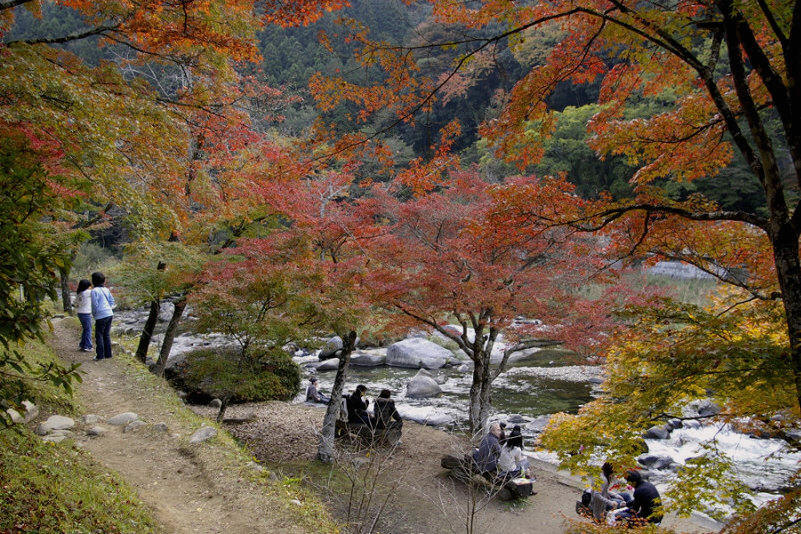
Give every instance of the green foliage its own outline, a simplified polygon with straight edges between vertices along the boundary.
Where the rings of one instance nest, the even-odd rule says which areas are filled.
[[[279,349],[268,350],[260,349],[251,349],[244,356],[240,350],[201,350],[188,354],[179,374],[182,384],[190,395],[208,396],[228,399],[232,402],[251,402],[271,400],[290,400],[300,389],[300,371],[289,355]]]
[[[629,328],[616,334],[606,355],[607,376],[602,396],[582,407],[576,416],[561,414],[555,416],[542,436],[542,446],[557,451],[562,466],[582,475],[597,475],[597,458],[611,458],[619,469],[636,465],[636,457],[644,451],[641,435],[648,427],[682,415],[682,408],[688,401],[713,394],[713,399],[724,407],[717,420],[731,422],[743,430],[776,435],[797,424],[798,416],[784,317],[780,305],[761,303],[757,305],[745,304],[722,314],[727,298],[707,308],[662,299],[642,306],[628,308],[622,313],[630,322]],[[686,465],[672,483],[666,495],[675,498],[671,506],[685,515],[695,508],[717,516],[723,501],[743,514],[752,511],[751,503],[745,497],[748,491],[732,477],[731,462],[717,453],[713,437],[707,452]]]
[[[24,399],[31,383],[42,382],[70,393],[71,382],[77,378],[76,366],[65,367],[52,360],[48,361],[38,360],[22,350],[26,343],[42,339],[45,320],[48,315],[47,302],[56,298],[54,287],[56,269],[69,267],[69,248],[83,237],[78,233],[59,233],[56,227],[45,222],[45,215],[54,216],[60,208],[70,206],[71,198],[57,195],[54,179],[47,167],[49,152],[20,133],[5,130],[0,120],[0,401],[15,407]],[[5,412],[1,410],[0,423],[7,422]]]
[[[108,272],[107,276],[114,279],[114,283],[123,287],[126,304],[133,305],[146,304],[155,299],[162,299],[167,295],[185,292],[192,284],[197,274],[201,269],[206,256],[197,248],[175,241],[153,243],[145,242],[130,243],[126,248],[126,254],[121,262]],[[160,261],[165,265],[162,269],[158,268]]]
[[[116,475],[105,471],[95,464],[87,454],[68,446],[44,442],[26,429],[19,432],[0,432],[0,531],[7,532],[25,531],[90,533],[95,532],[122,532],[139,533],[156,531],[156,525],[148,510],[141,502],[135,492]]]
[[[108,272],[113,268],[116,259],[112,253],[107,249],[89,241],[82,244],[77,252],[70,271],[74,279],[89,278],[90,273],[97,271]]]

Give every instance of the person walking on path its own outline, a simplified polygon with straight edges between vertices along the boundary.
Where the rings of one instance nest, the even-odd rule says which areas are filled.
[[[93,350],[92,339],[92,313],[91,290],[91,282],[86,279],[81,279],[76,290],[76,307],[77,315],[82,327],[82,332],[79,346],[79,350],[83,352],[89,352]]]
[[[105,281],[105,277],[101,272],[96,272],[91,274],[93,288],[91,292],[91,308],[92,314],[95,320],[95,329],[96,357],[93,359],[97,361],[112,357],[111,350],[110,330],[113,317],[113,309],[116,305],[115,301],[108,288],[104,287]]]

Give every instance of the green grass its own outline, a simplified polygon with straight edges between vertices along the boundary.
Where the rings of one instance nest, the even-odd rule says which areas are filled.
[[[48,382],[28,378],[20,380],[14,379],[4,381],[0,383],[0,398],[13,398],[21,391],[23,397],[37,404],[62,414],[72,415],[79,412],[79,407],[74,397],[61,387],[57,387]],[[26,362],[32,366],[47,365],[53,362],[61,363],[50,347],[46,344],[36,340],[29,340],[24,343],[12,344],[10,348],[21,354]]]
[[[145,533],[157,530],[149,511],[139,500],[135,492],[116,475],[107,472],[95,464],[88,455],[66,444],[52,444],[41,440],[27,430],[18,431],[0,431],[0,531],[73,532],[118,532]]]

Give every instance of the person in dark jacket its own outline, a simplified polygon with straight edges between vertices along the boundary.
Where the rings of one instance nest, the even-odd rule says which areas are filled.
[[[322,393],[321,394],[317,388],[317,382],[318,382],[316,377],[311,377],[309,380],[309,385],[306,391],[306,402],[319,403],[327,404],[330,400],[330,398]]]
[[[497,465],[501,452],[501,446],[499,440],[502,434],[501,426],[497,423],[492,423],[490,430],[482,440],[478,448],[473,454],[473,460],[479,472],[484,473],[494,473],[497,469]]]
[[[642,520],[647,520],[649,523],[660,524],[663,518],[663,514],[661,510],[661,500],[660,495],[656,487],[650,482],[643,480],[642,475],[639,471],[631,469],[626,472],[625,477],[628,483],[634,487],[633,501],[628,504],[628,508],[631,513],[628,518],[636,518]]]
[[[395,406],[394,402],[391,398],[391,393],[388,389],[383,389],[376,400],[374,405],[375,419],[375,428],[379,429],[390,428],[402,428],[403,421]]]
[[[353,393],[347,398],[348,423],[363,424],[370,424],[370,418],[367,412],[369,404],[369,400],[365,398],[366,390],[367,390],[366,386],[360,384],[355,389]]]

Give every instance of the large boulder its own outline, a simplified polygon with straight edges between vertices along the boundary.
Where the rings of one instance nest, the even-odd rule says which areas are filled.
[[[526,430],[535,434],[541,433],[547,426],[551,419],[551,415],[541,415],[536,418],[525,425]]]
[[[316,371],[320,372],[327,371],[334,371],[338,369],[339,362],[339,358],[330,358],[314,366]]]
[[[696,399],[686,405],[683,410],[685,416],[692,417],[709,417],[717,415],[722,411],[719,405],[709,399]]]
[[[320,360],[325,360],[336,357],[338,355],[335,353],[343,348],[343,340],[338,336],[334,336],[326,341],[326,343],[321,350],[318,356]]]
[[[440,386],[427,370],[421,369],[407,384],[406,396],[410,398],[427,398],[437,396],[442,393]]]
[[[646,439],[659,439],[659,440],[668,438],[672,429],[669,425],[656,425],[648,429],[642,436]]]
[[[410,368],[438,369],[444,366],[452,357],[452,353],[448,350],[432,342],[422,338],[408,338],[393,344],[388,347],[386,364],[390,366]]]
[[[673,459],[665,455],[644,455],[637,458],[638,462],[643,466],[651,470],[666,470],[675,468],[679,465]]]
[[[351,357],[350,364],[354,366],[367,367],[374,367],[384,365],[386,364],[387,358],[386,354],[382,354],[363,352],[356,352]]]

